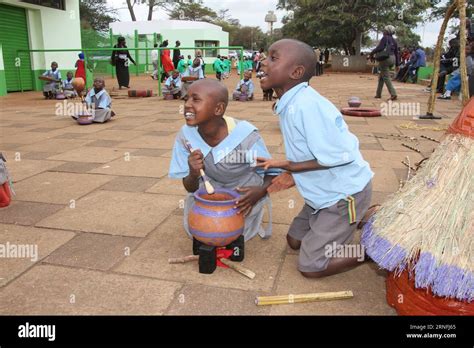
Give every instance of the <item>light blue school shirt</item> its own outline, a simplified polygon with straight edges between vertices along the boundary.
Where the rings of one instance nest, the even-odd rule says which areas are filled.
[[[252,80],[245,81],[243,78],[240,82],[239,81],[236,87],[236,90],[238,90],[240,89],[242,85],[246,85],[248,88],[248,93],[251,95],[255,94],[254,93],[254,85],[252,81]]]
[[[340,112],[332,103],[322,96],[306,83],[300,83],[285,93],[278,102],[275,109],[280,119],[280,126],[283,136],[287,159],[292,162],[301,162],[315,159],[320,165],[333,168],[296,173],[292,173],[298,190],[308,205],[317,210],[331,206],[340,200],[363,190],[372,178],[373,174],[368,163],[362,158],[357,137],[350,133],[346,124]]]
[[[185,124],[178,133],[173,148],[171,161],[169,171],[169,178],[181,179],[189,175],[189,166],[188,161],[189,151],[184,144],[184,140],[188,141],[193,149],[200,149],[205,159],[212,152],[214,163],[216,165],[223,160],[253,132],[258,132],[257,128],[249,122],[233,119],[236,125],[231,131],[219,144],[214,147],[209,146],[201,136],[198,131],[198,127],[192,127]],[[258,139],[250,149],[243,149],[245,152],[244,156],[245,160],[237,164],[248,167],[262,177],[266,175],[277,175],[281,174],[281,170],[274,168],[263,170],[263,168],[256,167],[256,157],[272,158],[259,134]]]
[[[166,81],[165,84],[165,85],[169,87],[171,84],[173,82],[176,88],[181,88],[181,77],[179,76],[175,79],[174,80],[172,76],[169,76]]]
[[[86,96],[85,100],[88,105],[94,104],[96,109],[97,108],[106,109],[111,107],[112,100],[108,94],[105,89],[103,89],[97,93],[96,93],[94,88],[91,88],[87,95]]]
[[[204,77],[203,71],[201,66],[194,68],[193,66],[189,66],[186,70],[183,75],[183,77],[195,76],[196,71],[198,74],[198,79],[203,79]]]

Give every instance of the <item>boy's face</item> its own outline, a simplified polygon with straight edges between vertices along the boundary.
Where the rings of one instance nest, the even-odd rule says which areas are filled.
[[[176,72],[176,71],[172,73],[172,78],[175,79],[179,76],[179,72]]]
[[[198,84],[194,83],[189,87],[188,92],[185,98],[184,111],[185,120],[188,126],[197,126],[206,122],[207,122],[217,116],[224,114],[225,108],[222,111],[222,107],[221,103],[216,103],[215,98],[204,88],[199,88]]]
[[[73,78],[73,74],[70,72],[66,74],[68,75],[67,76],[68,80],[71,80]]]
[[[99,90],[103,89],[105,85],[105,84],[104,80],[100,79],[94,79],[94,85],[93,83],[94,89]]]
[[[51,68],[54,72],[58,67],[58,64],[54,63],[51,64]]]
[[[249,72],[245,72],[244,75],[244,80],[247,81],[251,79],[251,73]]]
[[[291,82],[291,76],[295,68],[294,60],[289,52],[288,44],[284,42],[280,41],[273,44],[269,49],[268,56],[261,63],[261,70],[264,73],[260,80],[260,84],[263,90],[274,89],[281,89]]]

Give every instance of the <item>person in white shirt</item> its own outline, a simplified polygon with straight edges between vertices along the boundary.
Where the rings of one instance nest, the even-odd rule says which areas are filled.
[[[158,67],[158,57],[159,53],[157,49],[156,49],[152,50],[151,53],[151,57],[154,71],[153,69],[153,72],[151,76],[155,81],[157,79]],[[158,45],[158,44],[154,44],[155,49]]]

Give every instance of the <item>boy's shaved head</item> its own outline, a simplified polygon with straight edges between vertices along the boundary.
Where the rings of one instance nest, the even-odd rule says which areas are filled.
[[[314,74],[316,69],[317,62],[315,54],[311,46],[301,41],[293,39],[283,39],[276,42],[275,44],[280,44],[284,45],[285,49],[285,54],[288,54],[294,62],[298,65],[304,66],[305,70],[305,74],[303,75],[303,79],[305,82],[309,81]]]
[[[200,92],[203,92],[213,99],[215,103],[223,102],[227,108],[228,102],[228,92],[227,88],[216,80],[210,79],[202,79],[192,83],[193,90],[198,88]]]

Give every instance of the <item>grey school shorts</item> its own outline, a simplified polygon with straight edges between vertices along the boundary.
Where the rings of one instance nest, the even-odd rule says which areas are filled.
[[[354,223],[350,224],[348,204],[347,200],[341,200],[329,207],[321,209],[315,213],[313,208],[306,204],[298,215],[294,219],[290,226],[288,234],[295,239],[301,241],[298,269],[302,272],[318,272],[326,270],[329,261],[328,252],[335,245],[351,244],[358,222],[360,222],[370,205],[372,193],[372,182],[370,181],[362,191],[352,195],[355,201],[355,208],[356,214]]]

